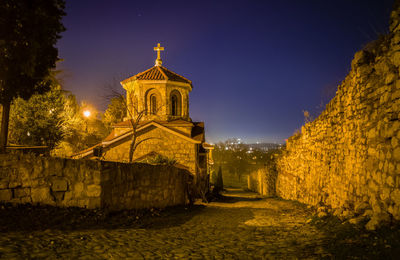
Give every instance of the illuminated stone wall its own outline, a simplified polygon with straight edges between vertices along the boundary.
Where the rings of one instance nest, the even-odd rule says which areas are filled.
[[[160,208],[177,205],[182,205],[189,202],[188,194],[188,190],[193,182],[193,177],[188,171],[171,166],[157,165],[137,164],[107,163],[102,172],[103,181],[102,186],[103,190],[102,199],[102,206],[111,210],[132,209],[148,208],[155,207]]]
[[[174,160],[178,163],[188,168],[188,170],[194,174],[196,174],[196,157],[197,159],[196,150],[197,148],[195,144],[170,133],[159,129],[159,128],[154,127],[138,136],[137,143],[144,139],[148,139],[140,144],[134,154],[133,161],[147,155],[152,152],[155,152],[170,159]],[[109,149],[107,149],[104,155],[104,160],[110,161],[129,162],[129,153],[130,139],[127,139],[115,144]]]
[[[252,191],[256,192],[262,195],[270,197],[272,196],[276,196],[276,181],[277,173],[267,167],[263,167],[250,173],[247,177],[247,182],[248,186],[247,188]]]
[[[286,149],[278,162],[277,195],[286,199],[291,199],[313,205],[326,205],[332,208],[335,214],[340,215],[354,216],[360,207],[371,210],[369,214],[375,216],[379,215],[400,220],[400,75],[399,71],[400,63],[400,1],[397,1],[397,6],[391,15],[390,28],[390,33],[369,44],[362,50],[356,53],[351,65],[351,70],[336,92],[336,96],[332,99],[318,118],[302,127],[301,132],[288,139]]]
[[[104,162],[92,160],[77,160],[29,155],[7,154],[9,155],[0,155],[0,202],[44,204],[65,207],[74,206],[88,208],[95,208],[104,207],[114,210],[140,208],[163,207],[187,203],[188,184],[192,182],[192,176],[188,171],[168,166],[156,166],[144,164],[129,164],[110,162]]]

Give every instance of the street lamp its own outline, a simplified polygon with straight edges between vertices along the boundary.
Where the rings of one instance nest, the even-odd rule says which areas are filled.
[[[84,117],[86,118],[85,123],[86,123],[86,127],[85,131],[87,134],[88,126],[88,121],[87,121],[91,114],[92,113],[88,110],[85,110],[83,113]]]
[[[85,110],[83,113],[83,115],[87,118],[89,118],[91,114],[92,113],[88,110]]]

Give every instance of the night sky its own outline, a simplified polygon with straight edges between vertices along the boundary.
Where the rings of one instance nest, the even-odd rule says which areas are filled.
[[[64,61],[58,66],[63,72],[62,77],[64,88],[77,96],[78,100],[88,102],[100,110],[105,110],[107,103],[104,98],[106,86],[113,82],[113,78],[121,80],[154,66],[156,55],[152,48],[159,42],[166,49],[160,54],[165,67],[191,80],[194,88],[190,95],[190,114],[193,121],[205,121],[208,142],[222,141],[231,137],[241,138],[246,142],[281,142],[300,128],[304,121],[303,110],[308,110],[315,116],[321,109],[321,101],[326,103],[334,94],[336,87],[348,73],[354,53],[379,35],[387,32],[389,16],[394,0],[368,0],[262,1],[160,1],[156,0],[136,1],[67,0],[66,17],[62,20],[67,29],[58,43],[59,55]]]

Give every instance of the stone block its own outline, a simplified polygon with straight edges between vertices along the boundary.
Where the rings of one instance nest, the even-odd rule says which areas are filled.
[[[67,191],[68,189],[68,183],[66,179],[53,179],[51,182],[51,187],[52,191],[58,192],[61,191]]]
[[[351,210],[344,210],[341,215],[341,217],[345,219],[349,219],[354,217],[354,212]]]
[[[390,197],[393,202],[397,205],[400,206],[400,191],[399,189],[395,189],[395,190],[391,192]]]
[[[77,206],[81,208],[87,208],[89,205],[89,199],[81,199],[76,201],[76,205],[74,206]]]
[[[44,176],[44,172],[42,171],[44,171],[43,167],[42,162],[40,159],[34,166],[32,170],[31,177],[32,178],[39,178]]]
[[[64,193],[64,203],[67,203],[67,201],[71,201],[74,197],[74,193],[72,191],[68,191]]]
[[[392,73],[388,73],[385,79],[385,84],[388,84],[386,85],[393,83],[396,78],[396,74]],[[400,55],[399,56],[400,58]],[[399,60],[400,62],[400,59]]]
[[[371,205],[373,212],[377,214],[382,212],[382,204],[376,197],[376,195],[372,195],[369,201],[370,206]]]
[[[21,197],[20,199],[20,203],[24,203],[22,204],[28,203],[32,203],[32,200],[30,196],[26,197]]]
[[[398,147],[394,149],[393,153],[393,157],[396,161],[400,161],[400,147]]]
[[[20,181],[10,181],[9,184],[9,188],[13,188],[22,187],[22,182]]]
[[[17,198],[26,197],[31,195],[31,193],[30,188],[18,188],[14,189],[14,197]]]
[[[27,166],[32,166],[30,165],[24,165],[20,167],[18,173],[21,178],[22,182],[27,182],[30,178],[32,172],[32,168],[27,168]]]
[[[362,201],[364,202],[360,202],[355,205],[355,212],[356,214],[360,214],[364,213],[367,209],[371,209],[371,208],[368,202],[366,201]]]
[[[390,196],[390,189],[386,187],[385,187],[383,188],[382,189],[380,195],[381,200],[383,201],[387,200]]]
[[[390,187],[394,187],[394,181],[392,176],[388,176],[386,180],[386,182]]]
[[[64,196],[65,192],[63,191],[56,191],[58,192],[52,191],[51,194],[57,203],[59,203],[63,201],[64,200]]]
[[[393,148],[397,147],[399,145],[399,141],[396,137],[392,137],[392,139],[390,143],[391,143]]]
[[[385,212],[381,212],[383,213],[374,214],[370,220],[366,225],[365,227],[366,229],[371,231],[375,230],[382,225],[389,224],[391,220],[389,214]]]
[[[4,190],[0,190],[0,201],[6,202],[11,200],[12,198],[12,191],[9,189],[2,189]]]
[[[373,210],[371,209],[367,209],[363,214],[363,216],[366,216],[371,218],[374,214]]]
[[[54,201],[50,193],[50,188],[48,187],[42,187],[40,188],[32,188],[31,190],[31,194],[32,202],[35,203],[51,203]]]
[[[84,189],[84,184],[81,182],[77,182],[79,183],[75,183],[73,186],[73,191],[75,195],[75,197],[79,197],[81,196]]]
[[[99,197],[97,198],[89,198],[88,204],[87,208],[91,209],[100,208],[101,204],[101,198]]]
[[[354,225],[358,225],[363,222],[369,217],[365,216],[362,216],[362,215],[351,219],[349,219],[349,223]]]
[[[9,181],[4,179],[3,179],[1,180],[0,181],[0,189],[5,189],[9,187]]]
[[[394,53],[392,57],[392,63],[397,66],[400,66],[400,51],[398,51]]]
[[[99,171],[94,171],[92,176],[93,180],[93,183],[96,184],[100,184],[101,180],[101,172]]]
[[[99,197],[101,193],[101,187],[100,185],[92,184],[93,185],[88,185],[86,189],[86,195],[89,197]]]

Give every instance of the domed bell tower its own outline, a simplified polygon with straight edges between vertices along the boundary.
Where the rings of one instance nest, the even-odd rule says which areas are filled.
[[[141,121],[148,121],[152,120],[159,121],[170,121],[176,119],[182,119],[187,121],[191,121],[189,114],[189,94],[193,87],[191,81],[162,66],[162,62],[160,52],[165,49],[158,44],[154,49],[157,53],[157,58],[154,67],[122,81],[121,84],[127,92],[127,115],[129,119],[135,119],[141,114]]]

